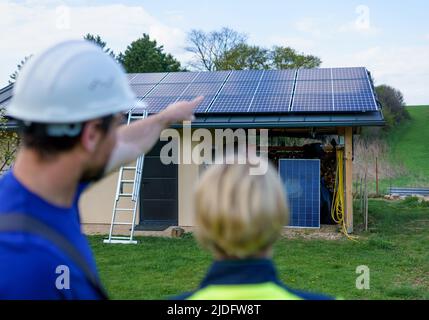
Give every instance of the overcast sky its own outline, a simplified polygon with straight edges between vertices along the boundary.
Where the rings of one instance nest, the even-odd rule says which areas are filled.
[[[351,1],[337,0],[315,1],[307,0],[295,1],[273,0],[256,1],[248,0],[140,0],[109,1],[9,0],[0,0],[0,87],[7,84],[10,75],[16,69],[16,65],[24,56],[37,53],[47,46],[64,39],[79,38],[88,33],[99,34],[116,53],[124,50],[129,43],[147,32],[185,65],[189,58],[185,50],[187,32],[194,28],[208,31],[226,26],[247,34],[250,43],[269,47],[275,45],[291,46],[299,51],[319,56],[323,62],[322,67],[347,66],[365,66],[372,72],[377,84],[387,83],[403,91],[408,104],[429,104],[429,3],[425,0],[403,0]]]

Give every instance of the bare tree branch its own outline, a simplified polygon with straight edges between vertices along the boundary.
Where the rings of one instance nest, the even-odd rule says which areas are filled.
[[[227,52],[239,45],[245,43],[247,39],[246,35],[225,27],[218,31],[206,32],[199,30],[191,30],[188,35],[188,41],[190,45],[186,50],[194,54],[194,61],[189,64],[199,70],[215,71],[219,69],[219,61],[221,61]]]

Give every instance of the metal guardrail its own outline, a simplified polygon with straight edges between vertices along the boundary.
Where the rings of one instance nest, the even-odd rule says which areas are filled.
[[[418,195],[429,196],[429,188],[419,188],[399,187],[390,187],[389,190],[390,195]]]

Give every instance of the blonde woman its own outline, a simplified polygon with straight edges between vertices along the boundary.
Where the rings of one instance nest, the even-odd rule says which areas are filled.
[[[243,164],[223,164],[211,166],[204,174],[197,185],[194,199],[196,230],[196,237],[200,244],[212,253],[215,260],[201,284],[196,291],[179,296],[174,299],[194,299],[198,300],[231,299],[331,299],[327,296],[307,293],[291,289],[282,284],[277,275],[275,267],[271,259],[272,253],[272,246],[279,236],[283,227],[287,224],[289,211],[287,206],[283,187],[274,168],[270,164],[265,175],[249,175],[251,165]]]

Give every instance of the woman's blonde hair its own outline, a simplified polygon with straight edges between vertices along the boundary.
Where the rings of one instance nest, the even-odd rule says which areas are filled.
[[[289,213],[285,197],[284,188],[274,168],[267,164],[269,170],[263,175],[250,175],[251,164],[221,164],[214,165],[207,169],[197,185],[194,200],[196,228],[196,236],[201,245],[205,247],[218,256],[244,258],[254,256],[270,248],[280,234],[282,227],[288,223]]]

